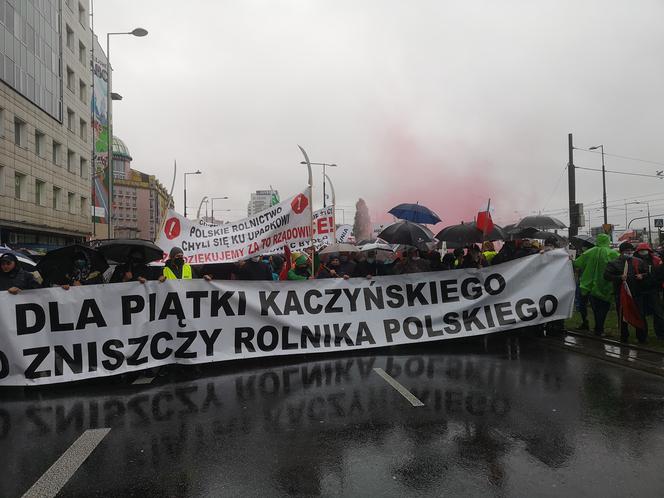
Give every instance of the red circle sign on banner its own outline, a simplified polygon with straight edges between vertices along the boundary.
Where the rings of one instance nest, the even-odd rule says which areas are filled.
[[[291,207],[296,214],[300,214],[307,208],[308,204],[308,198],[303,194],[301,193],[295,197],[291,203]]]
[[[164,228],[164,232],[167,238],[167,239],[171,240],[178,237],[181,231],[181,226],[179,221],[176,217],[172,217],[167,220]]]

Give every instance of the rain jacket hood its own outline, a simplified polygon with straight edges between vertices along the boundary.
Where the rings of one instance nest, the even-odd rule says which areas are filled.
[[[611,302],[613,295],[613,287],[611,282],[607,281],[604,277],[604,272],[608,263],[619,256],[618,252],[610,247],[610,237],[604,233],[597,236],[596,246],[586,251],[574,261],[574,266],[582,271],[580,279],[580,284],[581,292],[585,295],[589,294],[604,301]]]

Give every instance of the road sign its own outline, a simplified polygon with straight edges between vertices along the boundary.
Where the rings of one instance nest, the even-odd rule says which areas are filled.
[[[664,219],[656,219],[658,218],[654,219],[654,225],[656,228],[660,228],[664,227]]]

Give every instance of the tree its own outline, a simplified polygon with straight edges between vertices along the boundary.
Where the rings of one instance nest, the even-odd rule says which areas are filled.
[[[372,226],[369,211],[365,201],[361,198],[357,201],[353,229],[353,235],[358,242],[362,240],[371,238],[372,232]]]

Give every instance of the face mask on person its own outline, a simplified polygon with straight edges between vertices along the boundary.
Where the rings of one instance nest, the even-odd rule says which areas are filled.
[[[627,259],[631,259],[633,256],[634,255],[632,251],[625,251],[623,254],[623,256]]]
[[[367,257],[366,261],[370,264],[373,264],[375,262],[375,258],[373,257]]]
[[[649,251],[646,250],[642,250],[638,252],[639,256],[645,257],[649,255]]]
[[[86,266],[86,261],[83,259],[78,259],[74,260],[74,268],[80,270],[84,269]]]
[[[184,266],[184,258],[180,256],[181,257],[177,257],[173,260],[173,264],[178,268],[180,268]]]

